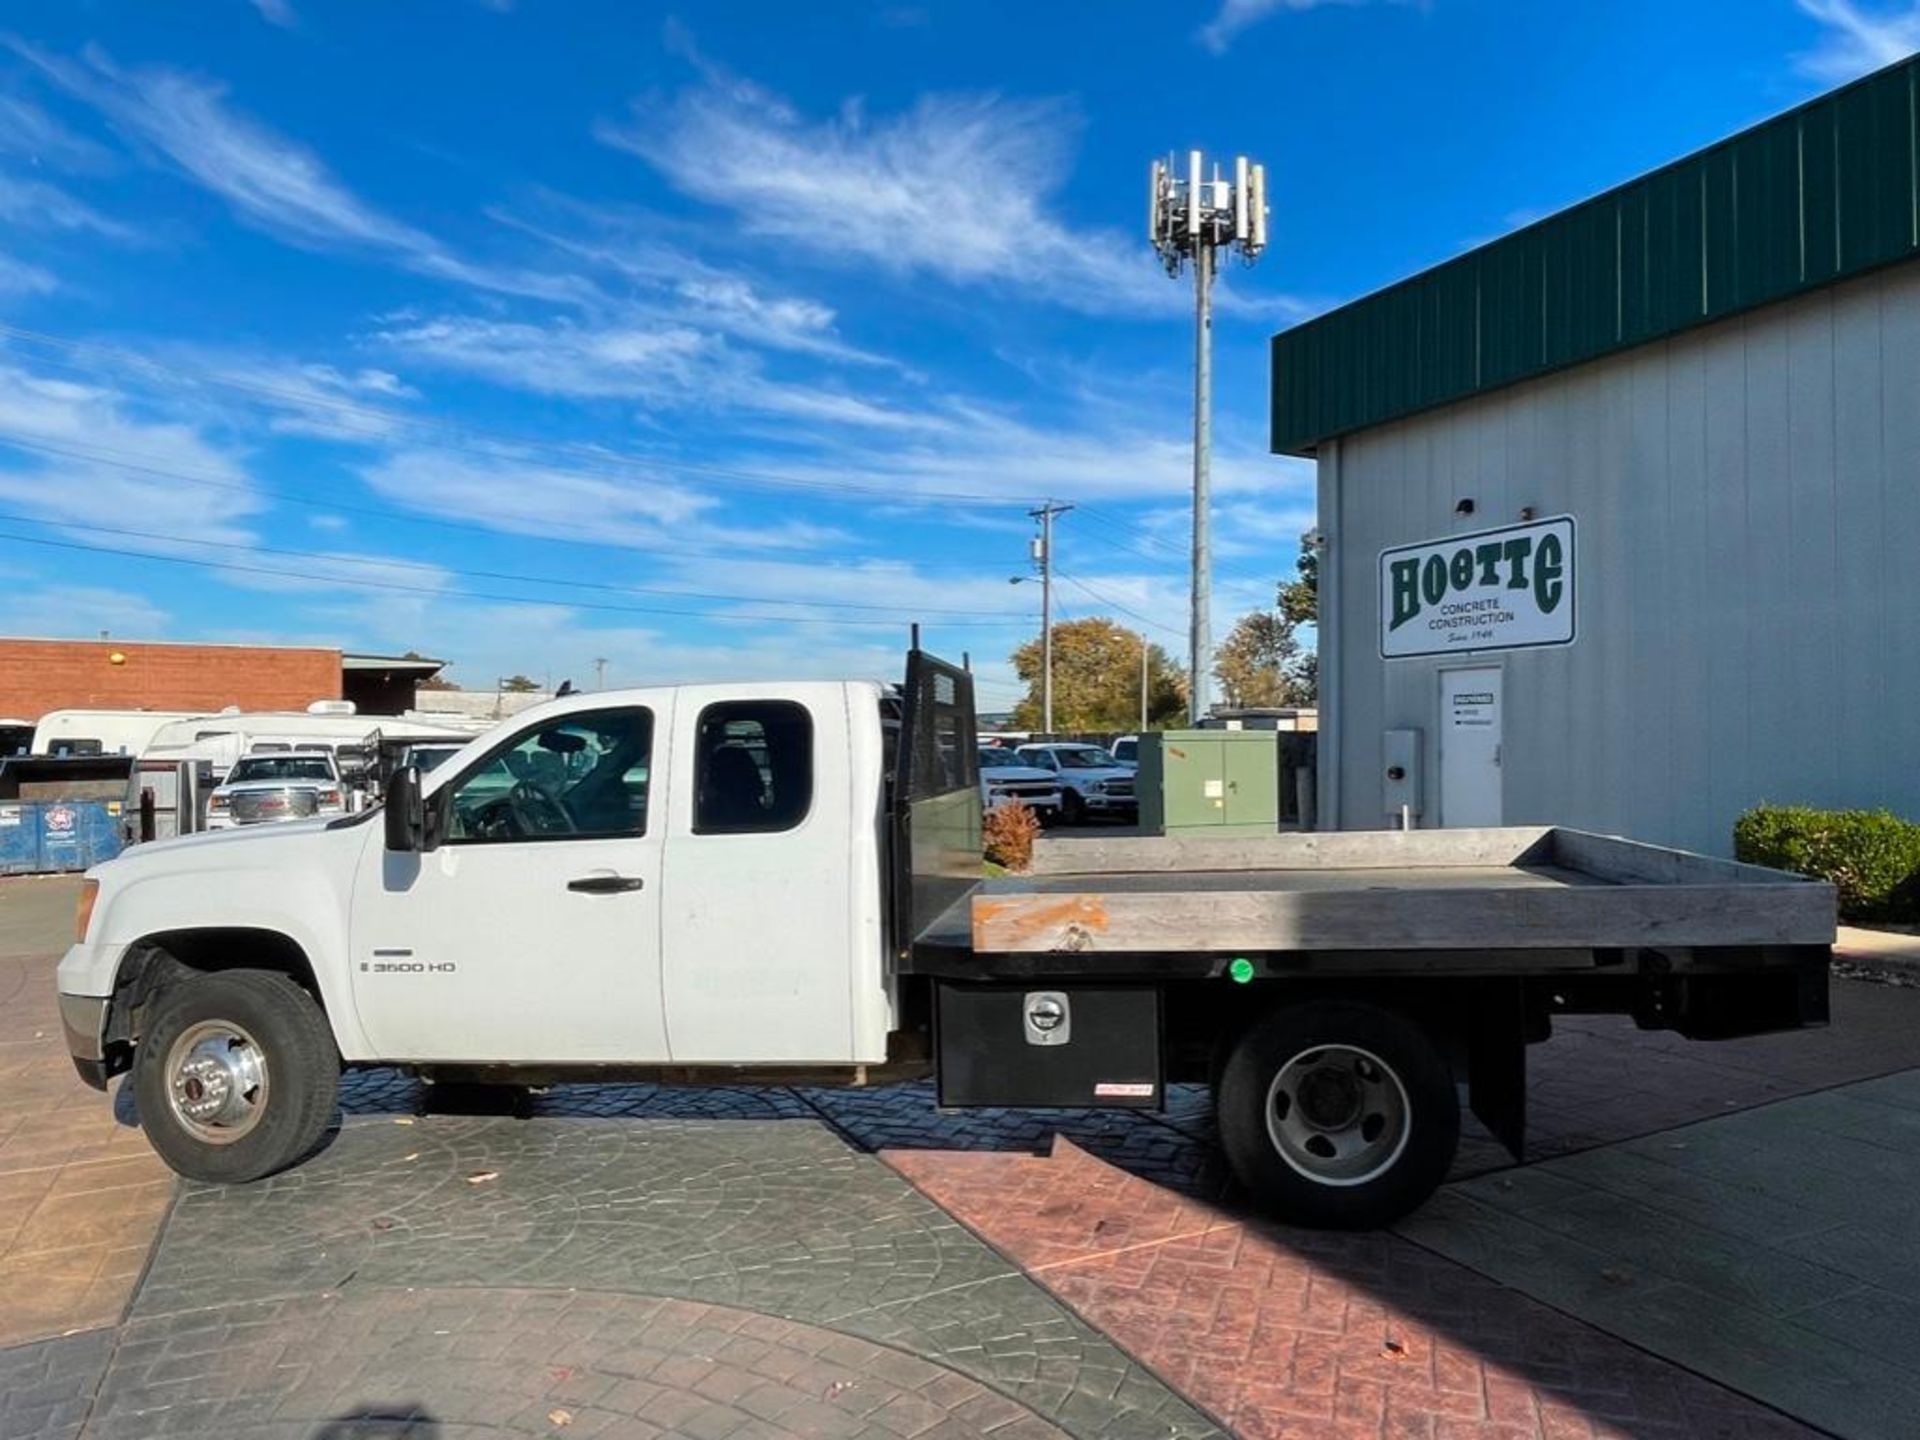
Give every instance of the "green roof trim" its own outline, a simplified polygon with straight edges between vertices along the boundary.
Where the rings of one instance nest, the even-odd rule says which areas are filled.
[[[1920,253],[1920,56],[1916,56],[1544,220],[1273,337],[1271,447],[1276,453],[1309,454],[1325,439],[1401,418],[1738,314]]]

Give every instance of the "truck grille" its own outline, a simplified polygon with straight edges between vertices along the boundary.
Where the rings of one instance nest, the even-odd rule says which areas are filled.
[[[316,813],[317,795],[311,789],[284,789],[240,792],[232,796],[229,813],[237,824],[261,823],[306,817]]]
[[[1135,786],[1133,780],[1114,780],[1106,783],[1105,792],[1109,797],[1122,798],[1133,798],[1135,791]]]
[[[1057,787],[1047,782],[1005,782],[1003,783],[990,783],[989,789],[997,796],[1024,799],[1038,798],[1052,794]]]

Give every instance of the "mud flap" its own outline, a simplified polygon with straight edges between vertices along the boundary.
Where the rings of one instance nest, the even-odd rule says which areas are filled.
[[[1526,1032],[1523,986],[1518,980],[1486,984],[1478,995],[1468,1033],[1468,1083],[1470,1110],[1518,1162],[1523,1159],[1526,1116]]]

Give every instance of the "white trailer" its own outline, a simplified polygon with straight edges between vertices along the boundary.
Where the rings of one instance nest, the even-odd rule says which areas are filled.
[[[35,724],[30,753],[37,755],[142,755],[157,732],[171,724],[192,719],[203,712],[184,710],[106,709],[73,708],[47,712]]]

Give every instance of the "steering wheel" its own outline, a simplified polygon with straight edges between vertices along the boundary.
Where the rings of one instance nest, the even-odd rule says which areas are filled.
[[[523,780],[515,783],[503,799],[522,834],[535,835],[559,833],[576,833],[578,829],[570,813],[558,799],[531,782]]]

